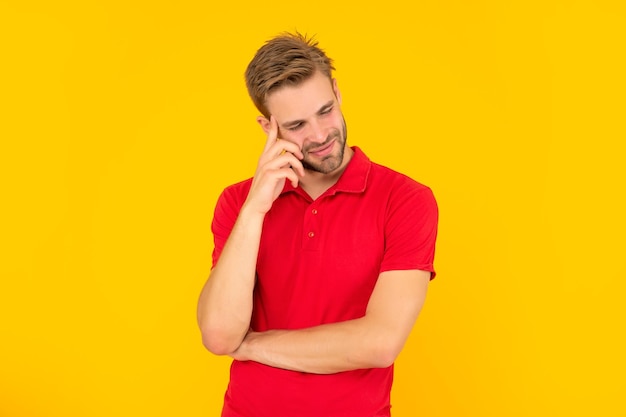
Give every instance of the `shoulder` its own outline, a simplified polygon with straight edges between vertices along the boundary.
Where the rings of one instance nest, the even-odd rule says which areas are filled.
[[[232,184],[228,186],[223,190],[221,194],[220,199],[226,198],[230,200],[239,200],[243,201],[247,196],[249,192],[252,182],[252,178],[248,178],[248,179]]]
[[[252,178],[230,185],[223,189],[223,190],[219,196],[215,208],[215,216],[220,217],[225,215],[230,216],[236,216],[246,199],[252,183]]]
[[[408,198],[415,198],[429,200],[434,200],[434,196],[430,187],[417,181],[409,176],[394,170],[386,166],[371,161],[371,167],[368,187],[369,185],[373,191],[385,193],[391,197]]]

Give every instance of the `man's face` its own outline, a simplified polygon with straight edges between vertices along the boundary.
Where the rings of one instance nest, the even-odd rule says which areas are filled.
[[[303,163],[305,169],[322,173],[331,173],[342,165],[346,143],[346,126],[340,109],[341,97],[335,80],[331,81],[322,73],[316,72],[312,77],[299,85],[282,87],[269,95],[266,105],[268,109],[277,121],[279,128],[279,138],[296,143],[301,149],[304,156]]]

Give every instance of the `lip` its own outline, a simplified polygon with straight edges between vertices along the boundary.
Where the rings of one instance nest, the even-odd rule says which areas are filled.
[[[329,144],[318,150],[310,152],[309,153],[314,155],[318,157],[322,157],[327,155],[331,153],[335,143],[335,139],[333,139]]]

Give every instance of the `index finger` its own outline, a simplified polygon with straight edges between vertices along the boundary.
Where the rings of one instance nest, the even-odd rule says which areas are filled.
[[[267,140],[265,146],[264,151],[266,151],[276,142],[278,133],[278,124],[276,120],[272,114],[270,117],[270,128],[269,128]]]

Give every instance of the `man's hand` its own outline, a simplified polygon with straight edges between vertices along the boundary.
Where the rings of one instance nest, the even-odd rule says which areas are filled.
[[[278,123],[272,115],[270,121],[270,126],[264,150],[260,158],[245,205],[254,211],[264,214],[269,211],[273,203],[283,189],[286,179],[290,180],[293,186],[297,187],[300,177],[304,176],[304,168],[300,160],[304,157],[301,150],[294,142],[278,139]]]

